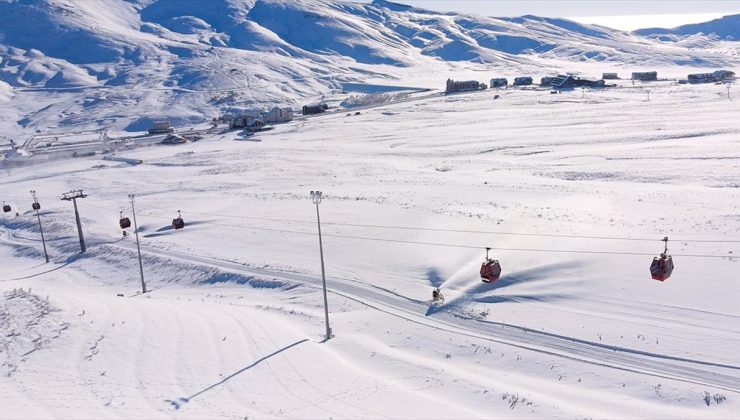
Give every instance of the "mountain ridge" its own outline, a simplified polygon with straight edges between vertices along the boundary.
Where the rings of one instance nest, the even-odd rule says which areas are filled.
[[[497,73],[536,72],[549,74],[584,65],[622,66],[689,66],[714,68],[737,65],[738,57],[715,49],[713,37],[693,36],[690,44],[668,42],[623,31],[561,19],[529,15],[513,18],[495,18],[448,12],[442,13],[381,0],[367,4],[330,0],[215,0],[211,1],[111,0],[103,3],[74,0],[29,0],[13,2],[0,1],[0,15],[11,16],[0,29],[0,80],[18,93],[12,97],[22,116],[14,131],[73,125],[138,127],[132,112],[155,114],[186,122],[204,121],[231,107],[266,106],[272,104],[298,105],[361,83],[410,85],[407,79],[423,74],[439,74],[439,80],[461,73],[494,69]],[[69,91],[62,103],[53,102],[44,90]]]
[[[740,41],[740,14],[732,14],[705,22],[683,25],[673,28],[646,28],[633,31],[636,34],[651,37],[659,37],[667,35],[685,36],[700,35],[712,36],[721,39],[731,41]],[[673,38],[661,38],[669,41]]]

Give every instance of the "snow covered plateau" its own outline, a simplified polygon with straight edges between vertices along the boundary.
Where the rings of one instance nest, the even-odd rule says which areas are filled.
[[[250,418],[631,418],[734,419],[740,417],[740,96],[735,84],[680,84],[688,73],[739,69],[736,16],[698,26],[630,33],[548,17],[494,18],[428,11],[387,2],[235,0],[0,1],[0,200],[5,208],[0,215],[0,418]],[[607,88],[554,90],[536,85],[443,94],[445,80],[554,76],[565,71],[591,77],[614,71],[624,78]],[[260,133],[230,129],[213,117],[251,109],[319,103],[330,104],[326,113],[296,117]],[[676,268],[666,281],[652,280],[649,265],[664,249],[665,236]],[[503,268],[501,278],[484,284],[478,274],[488,246]],[[182,144],[160,144],[168,134],[144,135],[154,120],[168,118]],[[325,265],[331,339],[326,339],[322,269]],[[655,82],[626,81],[632,71],[658,71]],[[121,236],[120,217],[136,223],[141,255],[140,269],[134,226]],[[78,211],[87,252],[81,253],[74,206]],[[317,210],[320,214],[324,265],[320,259]],[[320,205],[311,201],[311,190],[324,192]],[[435,287],[443,293],[444,302],[430,302]],[[61,194],[80,190],[74,205]],[[178,214],[185,220],[184,229],[172,228]],[[41,209],[32,210],[33,190]]]

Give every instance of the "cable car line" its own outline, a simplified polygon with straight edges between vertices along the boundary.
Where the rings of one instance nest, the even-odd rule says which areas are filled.
[[[322,224],[374,228],[409,230],[417,230],[439,232],[462,233],[469,233],[520,236],[545,237],[584,239],[612,240],[633,241],[640,241],[649,242],[662,241],[662,239],[648,238],[632,238],[626,237],[604,236],[572,235],[537,233],[509,232],[501,231],[457,230],[459,229],[431,228],[396,226],[370,225],[360,224],[338,223],[326,222]],[[740,240],[690,240],[674,239],[674,241],[690,243],[690,242],[703,243],[740,243]]]
[[[617,251],[575,250],[540,249],[536,248],[521,248],[489,247],[478,245],[453,244],[449,243],[417,241],[387,238],[383,238],[326,233],[323,233],[323,236],[347,239],[363,240],[395,243],[434,246],[467,249],[474,249],[478,250],[488,248],[492,250],[501,251],[532,252],[555,253],[594,254],[602,255],[606,254],[613,255],[648,256],[654,256],[654,253]],[[291,234],[297,234],[314,236],[318,233],[265,227],[236,224],[227,224],[211,222],[207,224],[231,228],[238,227],[255,230]],[[733,258],[733,255],[693,254],[674,254],[672,255],[678,257],[699,258]],[[152,217],[165,220],[165,216],[155,216]]]
[[[544,233],[534,233],[499,231],[454,229],[440,228],[432,228],[409,226],[387,225],[362,224],[335,222],[326,222],[322,221],[322,225],[331,225],[353,227],[406,230],[412,230],[436,232],[461,233],[486,234],[514,236],[543,237],[580,239],[609,240],[635,241],[648,242],[662,242],[664,239],[635,237],[603,236],[558,234]],[[210,213],[204,212],[188,211],[189,213],[203,215],[241,219],[249,219],[287,223],[315,224],[315,221],[288,219],[279,219],[263,217],[241,215],[241,216],[218,213]],[[676,242],[693,243],[740,243],[740,240],[728,240],[680,239],[671,239]],[[147,208],[168,211],[168,209],[149,206]]]
[[[598,254],[621,255],[646,256],[653,256],[653,253],[601,251],[585,250],[565,250],[547,249],[525,248],[512,248],[496,247],[474,246],[458,244],[452,244],[431,242],[400,240],[383,238],[375,238],[355,236],[330,234],[322,234],[328,236],[340,238],[377,241],[399,243],[450,247],[470,249],[474,249],[478,250],[488,248],[499,251],[535,252],[554,253]],[[732,254],[727,256],[706,254],[672,254],[678,257],[705,258],[733,258]]]
[[[324,236],[347,239],[377,241],[395,243],[447,247],[465,249],[480,249],[489,248],[496,251],[559,253],[590,254],[602,255],[606,254],[617,255],[646,256],[654,256],[653,253],[618,251],[572,250],[542,249],[532,248],[509,248],[480,246],[436,242],[413,241],[388,238],[376,238],[363,236],[323,233]],[[230,227],[240,227],[248,229],[280,233],[309,235],[314,236],[316,232],[310,232],[237,224],[228,224],[213,222],[208,223],[215,226]],[[733,258],[733,255],[699,254],[672,254],[677,257],[698,258]],[[202,214],[218,216],[223,216],[219,214],[192,212],[194,214]],[[149,214],[150,216],[160,219],[166,219],[162,216]],[[113,209],[98,205],[93,206],[109,210]],[[155,207],[148,206],[151,209],[166,210]],[[348,224],[335,224],[344,226]]]
[[[384,225],[347,223],[339,222],[327,222],[322,221],[323,225],[369,228],[438,232],[484,234],[514,236],[579,239],[608,240],[648,242],[664,241],[662,239],[639,237],[601,236],[587,235],[577,235],[542,233],[513,232],[505,231],[483,230],[474,230],[439,228],[430,228],[414,226]],[[240,219],[251,219],[284,223],[315,224],[315,221],[273,218],[241,215],[241,216],[218,213],[201,212],[188,210],[188,214],[204,215]],[[682,239],[671,239],[675,242],[692,243],[740,243],[740,240],[724,239],[715,240],[709,239]],[[150,209],[166,211],[171,211],[168,209],[152,206],[144,206],[144,209]],[[94,204],[89,204],[102,209],[112,210],[114,209]]]
[[[474,249],[478,250],[488,248],[497,251],[528,252],[575,254],[608,255],[654,256],[654,253],[618,251],[576,250],[570,250],[539,248],[523,248],[489,247],[482,245],[476,245],[456,244],[440,242],[413,241],[409,240],[328,233],[323,233],[323,236],[347,239],[417,245],[434,246],[463,249]],[[315,236],[316,232],[311,232],[238,224],[229,224],[213,222],[209,222],[210,225],[233,228],[238,227],[254,230],[290,234],[294,234]],[[697,258],[735,258],[735,255],[695,254],[672,254],[676,257]],[[171,220],[153,213],[151,209],[166,210],[148,205],[150,216],[158,219]],[[236,217],[220,214],[188,211],[191,213],[217,216]],[[94,207],[114,211],[114,209],[96,204],[85,203]],[[325,223],[340,226],[363,226],[358,224],[334,223]],[[629,239],[627,238],[616,238],[598,237],[604,239]],[[442,231],[459,232],[463,231],[438,229]],[[417,230],[431,230],[426,228],[420,228]],[[276,221],[281,219],[267,219]],[[537,236],[535,233],[530,235]]]

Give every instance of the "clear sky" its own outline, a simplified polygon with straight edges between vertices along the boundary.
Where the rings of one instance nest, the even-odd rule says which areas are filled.
[[[438,11],[451,11],[489,16],[519,16],[528,14],[547,17],[565,17],[585,23],[592,23],[604,25],[617,29],[630,30],[647,27],[673,27],[688,23],[702,22],[730,14],[740,14],[740,0],[566,0],[390,0],[395,2]],[[372,0],[354,0],[362,2],[369,2]]]

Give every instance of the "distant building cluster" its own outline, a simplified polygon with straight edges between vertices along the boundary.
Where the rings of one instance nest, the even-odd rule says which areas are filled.
[[[711,83],[722,82],[734,79],[735,73],[731,71],[725,70],[718,70],[710,73],[689,74],[687,79],[689,83]]]
[[[539,87],[550,87],[556,90],[563,89],[616,87],[616,84],[607,85],[605,80],[620,80],[619,74],[615,72],[604,72],[601,79],[586,78],[572,74],[559,74],[555,76],[545,76],[540,79]],[[735,73],[728,70],[719,70],[709,73],[689,74],[687,80],[680,80],[679,83],[697,83],[724,82],[735,79]],[[485,84],[474,80],[464,81],[456,81],[447,79],[445,93],[472,91],[488,88]],[[658,71],[631,72],[630,80],[645,82],[658,81]],[[512,86],[528,86],[533,84],[533,78],[529,76],[518,76],[513,79]],[[490,88],[506,88],[509,84],[508,78],[497,77],[490,79]]]
[[[275,124],[292,121],[294,117],[292,108],[276,106],[267,111],[248,111],[236,116],[226,115],[213,119],[214,127],[221,123],[228,123],[231,129],[244,129],[250,131],[263,131],[273,128],[268,124]],[[548,87],[552,89],[550,93],[557,93],[561,90],[579,88],[593,88],[616,87],[616,84],[607,85],[605,80],[620,80],[619,74],[615,72],[603,72],[601,79],[588,78],[569,73],[542,77],[539,81],[539,87]],[[457,81],[450,78],[446,79],[445,93],[467,92],[491,89],[507,88],[509,84],[509,79],[502,77],[495,77],[490,79],[489,86],[476,80],[469,80]],[[687,79],[679,80],[678,83],[724,83],[735,79],[735,72],[727,70],[717,70],[712,72],[689,74]],[[198,139],[190,139],[181,134],[174,134],[174,129],[168,119],[154,120],[149,132],[150,135],[169,134],[161,143],[168,144],[179,144],[186,141],[194,141]],[[658,81],[658,71],[639,71],[631,72],[631,81],[649,82]],[[329,108],[326,103],[304,105],[301,110],[304,116],[325,113]],[[512,86],[520,87],[534,85],[534,80],[532,76],[518,76],[513,79]]]
[[[266,124],[273,124],[293,121],[293,112],[292,108],[274,107],[268,111],[257,111],[245,112],[235,117],[228,121],[230,129],[244,129],[250,131],[262,131],[269,129]]]

